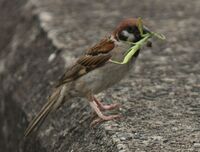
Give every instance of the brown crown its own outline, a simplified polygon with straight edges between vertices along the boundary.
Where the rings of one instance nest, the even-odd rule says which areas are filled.
[[[126,28],[126,27],[131,26],[136,26],[138,23],[138,19],[134,18],[128,18],[126,19],[125,19],[119,23],[119,24],[113,32],[114,37],[117,38],[117,34]]]

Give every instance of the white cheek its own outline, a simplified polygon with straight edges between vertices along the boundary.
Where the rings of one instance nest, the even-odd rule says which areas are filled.
[[[128,39],[128,41],[134,41],[135,40],[135,36],[133,34],[129,34]]]
[[[128,41],[132,41],[136,38],[135,37],[133,34],[126,32],[128,31],[123,30],[122,33],[122,34],[128,38]]]
[[[130,34],[125,30],[123,30],[122,32],[122,36],[123,34],[124,36],[129,37]]]

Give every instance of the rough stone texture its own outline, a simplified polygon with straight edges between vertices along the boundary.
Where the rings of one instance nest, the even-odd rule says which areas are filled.
[[[128,0],[103,1],[83,0],[28,0],[11,0],[0,0],[0,7],[0,102],[0,151],[27,151],[32,152],[37,151],[54,151],[58,152],[71,151],[109,151],[118,152],[134,151],[138,152],[153,151],[167,152],[172,151],[200,151],[200,81],[199,73],[200,69],[199,51],[200,43],[199,39],[200,35],[199,28],[200,0],[176,0],[172,1],[154,0],[142,0],[138,1]],[[99,95],[100,99],[107,97],[122,104],[120,111],[125,117],[119,121],[107,122],[93,129],[89,128],[89,124],[92,120],[90,108],[84,99],[77,99],[68,102],[48,119],[42,126],[36,135],[23,140],[23,132],[28,123],[45,102],[46,98],[50,92],[53,85],[69,63],[86,49],[112,30],[123,17],[137,17],[142,16],[152,30],[165,34],[168,40],[163,43],[158,41],[154,43],[153,49],[144,49],[140,56],[135,69],[131,72],[130,76],[114,87]]]

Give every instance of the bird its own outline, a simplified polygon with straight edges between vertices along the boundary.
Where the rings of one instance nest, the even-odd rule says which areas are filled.
[[[111,110],[119,107],[119,104],[114,103],[107,105],[103,103],[94,96],[103,91],[116,84],[128,74],[130,70],[134,67],[135,62],[140,52],[140,49],[133,55],[130,61],[126,64],[121,65],[110,62],[110,60],[122,60],[128,49],[134,45],[137,42],[142,39],[142,37],[138,27],[138,18],[127,18],[122,20],[110,34],[106,36],[102,39],[97,44],[86,50],[84,54],[79,57],[73,65],[66,69],[66,71],[58,81],[53,90],[47,101],[33,120],[29,124],[23,136],[27,136],[41,124],[45,119],[48,115],[60,107],[66,102],[71,99],[77,97],[83,97],[87,99],[92,109],[97,115],[98,119],[94,120],[94,124],[100,121],[107,121],[119,118],[122,116],[118,115],[106,115],[102,112],[105,110]],[[143,32],[144,34],[150,32],[146,26],[142,25]]]

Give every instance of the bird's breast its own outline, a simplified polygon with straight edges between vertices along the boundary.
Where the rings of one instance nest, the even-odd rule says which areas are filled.
[[[129,63],[125,64],[122,65],[109,62],[108,62],[104,65],[92,71],[76,80],[75,85],[76,90],[77,90],[83,94],[88,94],[86,93],[91,92],[95,94],[100,92],[112,86],[117,83],[123,78],[124,78],[133,66],[133,65],[135,62],[136,58],[133,58]]]

